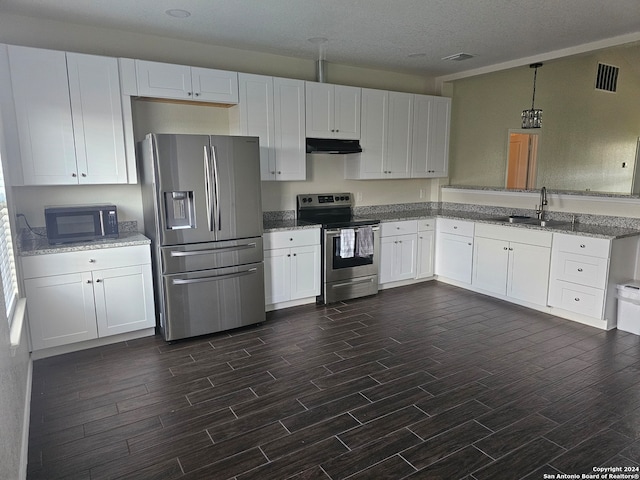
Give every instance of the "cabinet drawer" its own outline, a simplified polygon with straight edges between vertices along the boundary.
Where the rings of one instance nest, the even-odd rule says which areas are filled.
[[[608,258],[610,250],[610,240],[604,239],[562,234],[554,234],[553,241],[553,248],[561,251],[597,257],[604,258]]]
[[[600,319],[602,316],[604,300],[604,290],[570,283],[558,280],[552,280],[549,293],[549,305],[577,313]]]
[[[381,237],[385,237],[397,235],[413,234],[417,233],[418,229],[417,221],[413,220],[409,221],[386,222],[381,224]]]
[[[603,289],[606,287],[607,275],[608,259],[575,254],[566,252],[557,252],[553,257],[553,266],[551,274],[553,279],[561,280],[587,286]]]
[[[290,230],[265,233],[263,237],[265,250],[311,245],[320,245],[320,229],[317,228],[310,229]]]
[[[435,219],[426,219],[422,220],[418,220],[418,231],[431,231],[435,229],[435,225],[436,221]]]
[[[466,221],[451,219],[437,219],[437,228],[439,232],[467,236],[474,236],[474,223]]]
[[[59,253],[22,257],[21,260],[24,278],[33,278],[88,271],[99,269],[124,267],[133,265],[150,264],[150,247],[146,245],[107,248],[101,249]]]

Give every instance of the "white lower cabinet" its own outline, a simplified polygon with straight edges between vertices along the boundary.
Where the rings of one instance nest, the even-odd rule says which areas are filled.
[[[430,219],[428,220],[418,220],[417,257],[416,279],[431,277],[434,275],[435,232],[435,220]]]
[[[22,264],[32,345],[34,351],[112,335],[155,327],[155,318],[149,245],[141,245],[23,257]]]
[[[265,233],[264,238],[265,292],[265,302],[268,310],[276,309],[278,304],[283,304],[304,299],[313,299],[320,294],[320,228],[293,230]]]
[[[540,306],[546,305],[552,233],[478,223],[475,227],[472,285],[478,289]]]
[[[616,239],[606,239],[556,233],[554,237],[552,249],[548,303],[552,308],[552,313],[579,321],[586,324],[606,329],[614,328],[617,323],[617,285],[638,277],[637,257],[640,237],[635,236]]]
[[[380,273],[379,278],[379,283],[382,284],[406,280],[415,279],[416,275],[417,235],[417,221],[411,219],[410,221],[388,222],[381,225]]]
[[[439,218],[436,224],[436,252],[435,271],[436,275],[460,282],[470,284],[472,279],[473,245],[474,223],[462,220]]]

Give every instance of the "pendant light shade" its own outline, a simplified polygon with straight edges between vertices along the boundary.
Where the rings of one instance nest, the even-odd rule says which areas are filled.
[[[534,107],[536,87],[537,69],[543,65],[542,63],[534,63],[529,66],[534,69],[533,92],[531,109],[523,110],[522,113],[522,129],[541,128],[542,122],[542,110]]]

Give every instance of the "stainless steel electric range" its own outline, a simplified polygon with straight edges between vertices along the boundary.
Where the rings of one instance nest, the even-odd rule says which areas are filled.
[[[297,217],[299,223],[318,224],[322,227],[321,243],[322,259],[322,291],[316,302],[326,304],[348,299],[376,294],[378,290],[378,277],[380,242],[379,220],[355,217],[353,213],[353,195],[349,193],[332,193],[328,194],[302,194],[297,196]]]

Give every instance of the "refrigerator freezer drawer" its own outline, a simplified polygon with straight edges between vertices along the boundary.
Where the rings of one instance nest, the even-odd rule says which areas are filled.
[[[168,247],[161,247],[162,265],[162,274],[170,274],[197,271],[262,262],[263,258],[263,244],[262,237],[253,237],[255,238],[183,245]]]
[[[162,329],[163,337],[168,341],[213,333],[265,321],[264,286],[264,272],[262,263],[195,272],[187,274],[163,275],[165,308]]]

